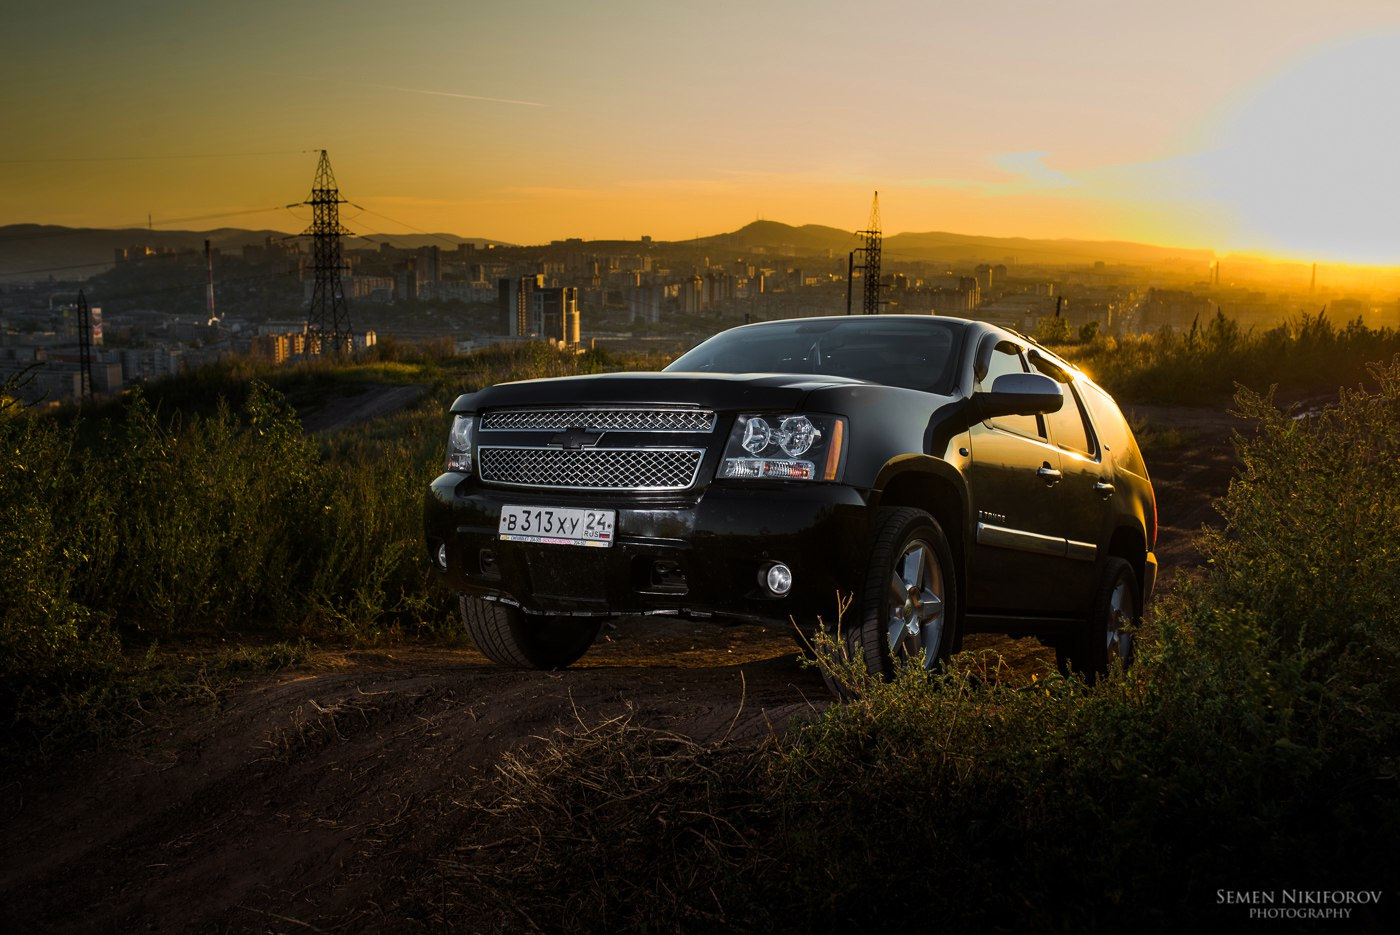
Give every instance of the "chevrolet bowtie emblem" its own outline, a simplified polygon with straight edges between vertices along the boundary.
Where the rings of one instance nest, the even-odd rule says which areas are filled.
[[[592,432],[582,427],[572,427],[550,438],[550,444],[568,450],[578,450],[583,448],[596,446],[603,436],[602,432]]]

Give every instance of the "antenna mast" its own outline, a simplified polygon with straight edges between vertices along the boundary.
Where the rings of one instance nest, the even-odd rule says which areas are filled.
[[[848,260],[848,283],[847,314],[851,314],[853,273],[858,269],[863,273],[863,314],[876,314],[880,312],[880,289],[882,237],[880,229],[878,194],[876,190],[873,200],[868,229],[855,233],[864,238],[864,246],[851,251]],[[855,261],[855,253],[863,253],[863,260],[859,265]]]
[[[92,358],[92,328],[91,313],[84,293],[81,289],[78,295],[78,313],[80,390],[79,395],[80,400],[91,400],[93,395]]]
[[[204,243],[207,273],[207,295],[206,299],[207,325],[211,326],[219,322],[215,306],[214,281],[213,276],[211,243],[209,239],[205,239]]]
[[[317,169],[310,196],[304,203],[313,207],[313,223],[302,235],[313,237],[314,288],[307,320],[308,354],[348,353],[352,347],[351,323],[340,275],[343,266],[340,237],[352,233],[339,223],[338,206],[346,201],[340,197],[326,151],[321,149]]]

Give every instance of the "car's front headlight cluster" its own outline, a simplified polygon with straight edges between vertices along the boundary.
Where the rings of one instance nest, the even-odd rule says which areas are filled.
[[[836,416],[794,413],[754,413],[740,415],[736,421],[719,468],[718,478],[810,480],[835,480],[839,477],[844,446],[845,420]]]
[[[454,418],[449,434],[447,449],[446,470],[469,473],[473,470],[472,452],[475,430],[475,416],[457,414]]]

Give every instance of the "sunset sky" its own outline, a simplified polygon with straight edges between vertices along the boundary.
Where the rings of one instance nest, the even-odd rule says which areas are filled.
[[[1400,1],[1381,0],[1183,0],[1151,4],[1118,0],[833,3],[817,0],[676,3],[665,0],[343,1],[336,4],[143,0],[59,3],[0,0],[0,222],[183,228],[304,228],[310,209],[283,206],[307,198],[319,148],[328,149],[344,198],[343,219],[356,233],[438,231],[531,244],[563,237],[680,239],[734,230],[757,218],[860,229],[878,188],[885,233],[937,230],[979,235],[1121,239],[1330,261],[1400,265]]]

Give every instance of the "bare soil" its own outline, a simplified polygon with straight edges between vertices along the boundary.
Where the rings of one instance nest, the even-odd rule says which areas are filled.
[[[661,618],[632,618],[609,630],[577,666],[562,673],[517,672],[492,666],[473,650],[416,648],[318,653],[306,667],[242,684],[210,704],[189,703],[154,712],[126,740],[102,749],[72,752],[7,783],[0,794],[0,927],[11,932],[197,932],[390,931],[419,926],[395,914],[395,900],[410,882],[432,872],[431,857],[459,840],[470,806],[504,752],[523,750],[552,732],[621,716],[703,741],[752,742],[822,709],[830,700],[818,672],[799,663],[791,635],[780,628],[731,627]],[[1234,459],[1228,436],[1235,423],[1220,411],[1140,406],[1134,416],[1166,432],[1173,446],[1146,452],[1162,518],[1158,552],[1165,581],[1194,565],[1193,534],[1216,517],[1210,503],[1226,489]],[[968,646],[993,649],[1022,669],[1053,666],[1053,655],[1033,640],[978,636]]]
[[[326,434],[368,421],[393,414],[414,404],[427,392],[428,386],[421,384],[403,384],[389,386],[373,385],[354,393],[339,393],[314,405],[305,406],[298,413],[303,429],[309,434]]]

